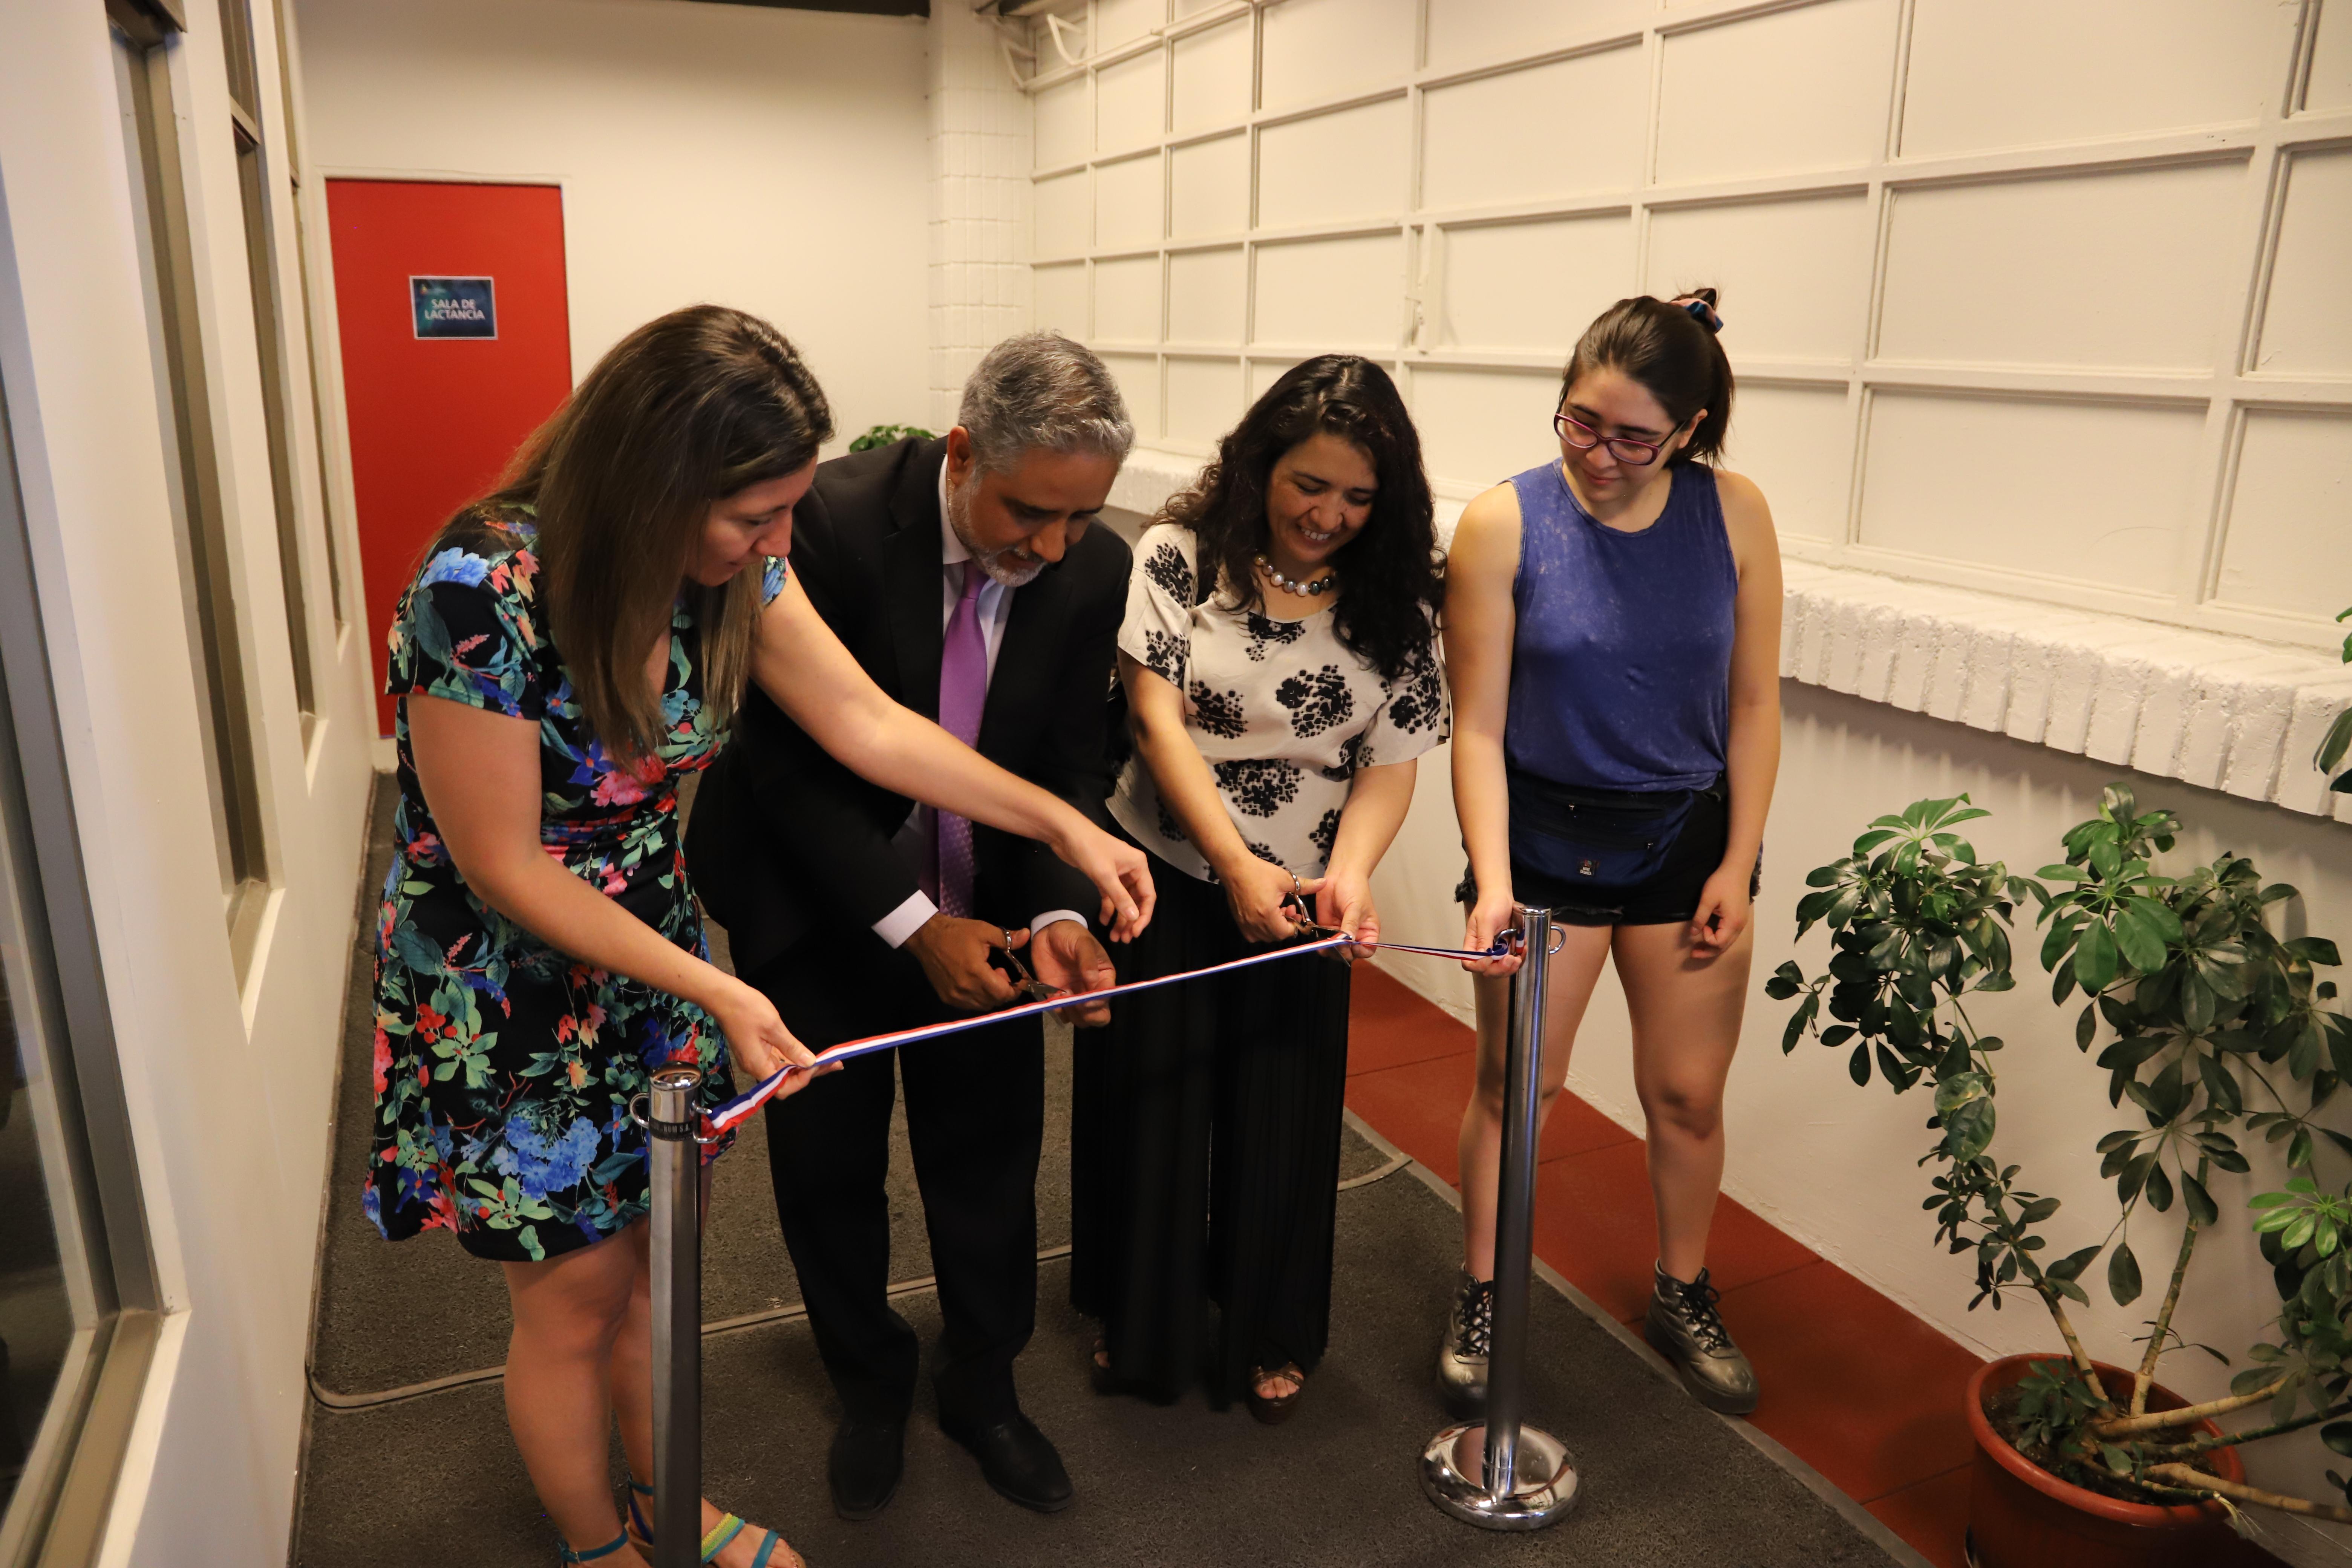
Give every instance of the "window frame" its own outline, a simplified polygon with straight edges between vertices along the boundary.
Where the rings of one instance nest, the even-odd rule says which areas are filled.
[[[50,1121],[54,1148],[43,1150],[45,1164],[62,1180],[49,1201],[69,1296],[78,1296],[75,1331],[22,1475],[0,1521],[0,1568],[90,1563],[99,1550],[161,1334],[163,1302],[145,1214],[129,1111],[79,837],[15,457],[5,384],[0,384],[0,935],[17,928],[29,984],[12,999],[16,1047],[47,1092],[36,1113]]]

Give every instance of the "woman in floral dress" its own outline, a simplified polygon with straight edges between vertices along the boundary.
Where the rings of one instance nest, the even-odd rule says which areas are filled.
[[[786,568],[791,517],[832,426],[823,394],[791,346],[766,323],[734,310],[698,306],[653,321],[614,346],[524,450],[502,489],[454,519],[435,540],[394,616],[389,690],[397,696],[397,850],[379,915],[374,1068],[376,1135],[365,1212],[394,1240],[437,1226],[504,1269],[515,1319],[504,1384],[511,1430],[570,1560],[637,1568],[647,1543],[621,1529],[605,1468],[614,1418],[635,1477],[651,1469],[646,1145],[628,1110],[656,1067],[682,1060],[704,1069],[706,1106],[731,1094],[730,1066],[758,1077],[812,1059],[760,993],[710,964],[677,830],[678,781],[712,762],[750,679],[841,760],[887,788],[1048,844],[1103,889],[1103,918],[1122,941],[1149,921],[1152,895],[1142,856],[882,696],[817,617]],[[704,1503],[704,1559],[732,1568],[784,1568],[799,1560],[777,1537]]]

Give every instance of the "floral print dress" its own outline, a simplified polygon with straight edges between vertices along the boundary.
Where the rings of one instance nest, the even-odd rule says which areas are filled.
[[[549,855],[682,948],[709,956],[680,847],[677,782],[712,762],[725,738],[705,714],[697,626],[683,605],[674,615],[658,752],[635,771],[615,763],[589,734],[560,657],[540,630],[530,513],[478,509],[445,535],[397,605],[386,688],[397,702],[395,853],[378,914],[373,1065],[375,1137],[362,1207],[388,1239],[446,1226],[471,1254],[503,1260],[540,1260],[595,1243],[647,1212],[646,1138],[628,1112],[655,1067],[687,1060],[704,1070],[706,1107],[731,1095],[724,1041],[709,1016],[692,1003],[561,954],[474,897],[442,845],[419,784],[410,742],[408,695],[423,693],[538,724],[542,788],[541,843]],[[784,563],[766,561],[762,596],[772,601],[783,585]]]
[[[1449,738],[1452,713],[1434,635],[1393,679],[1383,676],[1340,641],[1329,605],[1297,621],[1239,608],[1223,591],[1202,598],[1195,574],[1196,538],[1190,529],[1163,521],[1146,530],[1138,542],[1118,648],[1181,691],[1189,736],[1213,771],[1220,795],[1250,850],[1305,879],[1324,874],[1357,772],[1416,758]],[[1110,813],[1141,847],[1192,877],[1214,881],[1215,875],[1164,804],[1139,751],[1129,757],[1109,800]]]

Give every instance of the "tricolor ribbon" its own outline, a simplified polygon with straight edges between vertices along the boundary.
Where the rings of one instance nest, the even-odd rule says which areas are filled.
[[[811,1065],[788,1066],[707,1114],[703,1137],[710,1139],[729,1132],[772,1097],[790,1076],[861,1056],[1016,1019],[1087,1005],[1118,996],[1354,944],[1345,933],[1250,955],[1204,968],[1019,1005],[996,1011],[843,1042],[818,1053]],[[1460,960],[1486,960],[1505,956],[1512,950],[1507,932],[1487,951],[1455,950],[1383,942],[1374,945],[1380,950]]]

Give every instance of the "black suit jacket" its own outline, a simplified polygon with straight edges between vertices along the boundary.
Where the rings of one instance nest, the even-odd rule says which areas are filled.
[[[751,974],[819,928],[865,930],[918,891],[917,880],[890,842],[914,803],[866,781],[832,758],[753,685],[746,693],[732,741],[698,788],[687,838],[688,862],[708,913],[729,931],[737,972]],[[790,566],[817,611],[888,697],[935,720],[943,637],[939,472],[946,442],[909,440],[824,462],[795,513]],[[1108,527],[1096,525],[1032,582],[1014,591],[984,706],[978,751],[1107,825],[1106,700],[1124,605],[1130,552]],[[1094,919],[1100,894],[1043,845],[975,825],[975,917],[1014,927],[1050,909],[1069,908]]]

